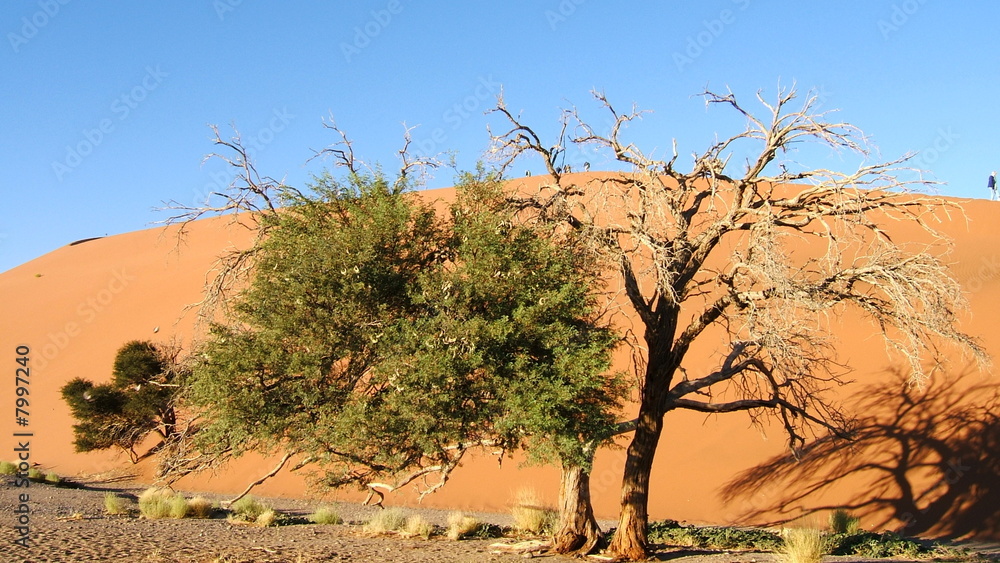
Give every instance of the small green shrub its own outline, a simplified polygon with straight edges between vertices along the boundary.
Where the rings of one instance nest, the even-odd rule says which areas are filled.
[[[922,549],[920,557],[928,559],[932,561],[951,562],[988,563],[992,560],[988,556],[978,553],[969,548],[948,546],[934,542],[926,551]]]
[[[786,530],[784,547],[781,552],[781,559],[787,563],[820,563],[824,552],[824,544],[822,532],[818,529],[804,528],[794,528]]]
[[[862,531],[854,534],[835,534],[828,537],[826,541],[826,550],[833,555],[859,556],[865,558],[914,557],[927,551],[917,543],[892,532],[877,533]]]
[[[44,475],[44,481],[49,484],[58,486],[63,484],[63,480],[59,475],[54,472],[49,472]]]
[[[45,474],[41,471],[36,468],[30,468],[28,471],[27,476],[29,480],[37,482],[43,482],[45,479]]]
[[[650,542],[676,546],[728,550],[778,551],[784,543],[780,536],[766,530],[748,528],[683,526],[673,520],[650,523],[648,538]]]
[[[395,531],[399,531],[404,527],[406,520],[406,516],[403,511],[395,508],[381,510],[372,517],[363,527],[364,531],[371,534],[381,534]]]
[[[481,522],[476,529],[466,536],[467,538],[484,539],[500,538],[505,536],[505,530],[500,526],[488,523]]]
[[[308,519],[315,524],[326,525],[336,525],[342,523],[342,519],[334,508],[325,506],[319,508],[312,514],[308,516]]]
[[[858,532],[860,527],[860,518],[852,515],[844,509],[839,509],[830,513],[829,520],[830,528],[834,534],[854,534]]]
[[[0,461],[0,475],[13,475],[17,474],[18,470],[18,464],[6,461]]]
[[[458,540],[474,534],[480,529],[481,524],[475,517],[467,516],[460,512],[453,512],[448,517],[448,530],[447,535],[450,540]]]
[[[128,514],[129,512],[126,499],[113,492],[106,492],[104,498],[104,503],[105,513],[109,515],[121,515]]]
[[[404,531],[407,535],[411,536],[420,537],[426,540],[430,539],[434,529],[433,525],[420,515],[411,515],[406,521]]]
[[[192,517],[202,519],[210,518],[215,510],[215,505],[209,500],[199,496],[188,501],[189,513]]]

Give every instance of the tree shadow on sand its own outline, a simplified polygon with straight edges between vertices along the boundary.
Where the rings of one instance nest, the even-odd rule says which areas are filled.
[[[1000,397],[1000,383],[969,372],[956,377],[939,377],[922,389],[909,385],[903,375],[895,371],[890,382],[865,388],[851,399],[858,414],[851,441],[825,437],[807,447],[798,460],[789,455],[776,457],[741,474],[723,488],[722,498],[735,512],[730,515],[738,522],[777,524],[846,507],[862,516],[866,529],[893,529],[905,534],[937,537],[1000,538]]]

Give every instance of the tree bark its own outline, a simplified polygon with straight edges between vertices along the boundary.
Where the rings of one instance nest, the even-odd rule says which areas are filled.
[[[562,466],[560,497],[560,514],[559,527],[553,537],[553,549],[556,553],[586,555],[593,551],[600,538],[600,529],[594,516],[590,491],[590,471],[579,465],[564,462]],[[592,450],[588,455],[593,456]]]
[[[162,437],[166,440],[172,437],[175,432],[176,426],[176,413],[173,407],[170,407],[160,412],[160,416],[162,427]]]
[[[647,558],[648,499],[650,475],[655,452],[662,431],[663,417],[659,408],[646,408],[652,406],[643,404],[633,438],[628,448],[622,484],[621,507],[619,525],[611,541],[609,549],[613,555],[629,560],[643,560]]]

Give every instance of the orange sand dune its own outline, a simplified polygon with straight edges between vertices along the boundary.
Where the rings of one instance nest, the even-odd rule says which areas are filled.
[[[865,526],[899,528],[931,535],[968,535],[1000,540],[1000,464],[995,457],[1000,448],[1000,426],[996,421],[1000,381],[958,363],[939,374],[930,393],[906,392],[873,328],[846,318],[840,323],[841,355],[856,371],[842,395],[863,414],[864,439],[854,450],[829,447],[823,464],[807,456],[803,463],[786,463],[784,438],[779,428],[754,428],[742,414],[713,417],[684,412],[669,413],[654,472],[650,502],[650,516],[707,523],[765,523],[802,516],[821,524],[829,507],[852,506]],[[0,427],[0,459],[15,459],[19,431],[30,432],[30,460],[67,477],[125,469],[149,480],[151,471],[147,461],[133,468],[126,457],[109,452],[78,454],[72,450],[72,421],[58,391],[72,377],[107,380],[116,349],[128,339],[176,340],[189,347],[193,338],[194,312],[184,313],[184,306],[198,301],[206,275],[218,255],[228,247],[247,244],[251,234],[221,217],[194,223],[186,243],[177,247],[174,228],[157,228],[87,241],[63,247],[0,275],[0,359],[9,371],[0,391],[4,421]],[[1000,321],[993,309],[1000,300],[1000,204],[984,201],[963,201],[968,216],[939,226],[956,241],[953,272],[968,292],[972,310],[964,328],[982,339],[989,351],[1000,351]],[[559,474],[554,468],[522,467],[517,459],[498,461],[485,453],[457,470],[448,486],[423,501],[427,506],[504,511],[518,488],[533,487],[554,505]],[[598,518],[615,518],[624,452],[621,448],[599,452],[591,481]],[[179,488],[235,492],[271,469],[274,459],[246,458],[217,474],[185,479]],[[16,346],[31,348],[29,427],[14,425]],[[259,487],[262,495],[306,495],[304,476],[283,474]],[[700,349],[706,369],[714,363],[712,347]],[[389,503],[413,503],[413,495],[403,494],[387,499]],[[359,498],[356,491],[332,492],[334,498]],[[449,198],[451,191],[428,192],[429,197]],[[627,368],[626,354],[621,353],[618,368]],[[541,178],[524,178],[517,183],[537,183]]]

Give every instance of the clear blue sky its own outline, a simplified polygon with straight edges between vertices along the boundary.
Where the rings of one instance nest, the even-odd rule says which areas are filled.
[[[0,97],[0,194],[0,272],[78,239],[146,228],[167,215],[153,210],[169,199],[193,205],[226,174],[220,162],[201,163],[212,149],[210,123],[228,133],[231,122],[256,145],[260,171],[300,187],[325,164],[306,159],[335,140],[321,120],[332,113],[365,158],[392,166],[404,123],[418,126],[413,138],[428,149],[458,151],[460,166],[471,167],[488,146],[485,111],[502,83],[508,104],[545,133],[554,133],[560,108],[575,105],[590,113],[594,106],[587,92],[598,87],[623,109],[634,103],[655,111],[631,132],[644,148],[667,150],[675,137],[682,155],[703,151],[716,134],[730,134],[743,122],[718,108],[706,112],[696,92],[729,87],[748,101],[758,88],[772,97],[779,82],[822,92],[825,106],[870,134],[887,159],[922,150],[921,165],[946,184],[939,192],[964,197],[985,197],[988,172],[1000,168],[998,137],[1000,4],[986,1],[870,0],[865,2],[729,0],[674,2],[555,0],[489,2],[188,0],[176,2],[9,0],[0,9]],[[444,170],[430,187],[452,185],[453,174]],[[539,162],[525,162],[524,168],[540,169]]]

